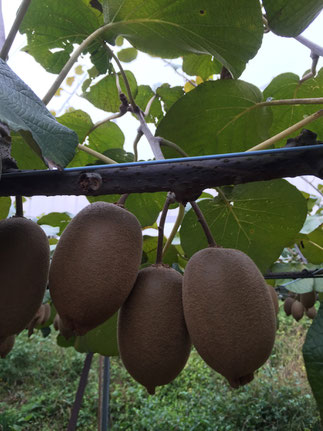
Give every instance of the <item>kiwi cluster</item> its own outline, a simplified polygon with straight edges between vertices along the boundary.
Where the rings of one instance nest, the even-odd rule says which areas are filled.
[[[301,320],[305,314],[309,319],[313,319],[317,316],[317,311],[315,307],[315,303],[317,299],[317,294],[315,291],[311,291],[301,294],[296,294],[290,293],[284,301],[284,310],[286,315],[291,316],[297,321]]]

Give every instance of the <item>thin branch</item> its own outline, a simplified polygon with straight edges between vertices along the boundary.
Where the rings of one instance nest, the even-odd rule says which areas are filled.
[[[156,160],[161,160],[165,159],[160,147],[160,138],[154,136],[150,130],[144,118],[144,117],[143,113],[139,110],[139,112],[134,112],[141,125],[140,128],[141,132],[144,134],[150,145]]]
[[[308,105],[323,104],[323,97],[319,98],[308,98],[292,99],[288,99],[274,100],[261,102],[256,104],[255,107],[272,106],[296,105]]]
[[[17,12],[16,18],[5,42],[3,46],[2,47],[0,54],[0,58],[6,61],[9,52],[17,33],[25,15],[31,2],[31,0],[23,0],[23,1]]]
[[[16,209],[16,217],[22,217],[24,216],[23,211],[23,197],[21,196],[17,196],[15,197]]]
[[[166,199],[162,212],[158,228],[158,241],[156,259],[156,264],[161,264],[162,262],[163,246],[164,232],[164,228],[167,214],[170,204],[173,202],[174,198],[172,193],[169,193]]]
[[[160,145],[163,145],[174,149],[180,154],[184,157],[189,157],[189,156],[181,147],[176,144],[175,143],[163,138],[159,137],[158,137]]]
[[[81,53],[97,38],[100,36],[114,24],[108,23],[110,24],[105,25],[101,27],[96,30],[85,39],[77,48],[71,56],[50,88],[42,100],[46,106],[55,94],[57,90],[61,85]]]
[[[315,186],[306,178],[302,176],[301,179],[307,183],[318,193],[323,197],[323,193]]]
[[[127,93],[128,98],[133,109],[135,112],[138,108],[138,107],[135,102],[131,91],[130,85],[124,70],[118,58],[113,52],[107,44],[106,47],[114,60],[115,60],[117,64],[123,79],[126,87]]]
[[[156,95],[155,95],[153,96],[152,96],[150,100],[148,102],[145,109],[144,113],[145,117],[149,115],[150,111],[151,108],[153,103],[156,98]]]
[[[133,144],[134,158],[134,162],[138,161],[138,144],[140,140],[143,135],[143,132],[140,130],[138,130],[138,132],[136,136]]]
[[[119,112],[117,113],[112,115],[94,124],[91,129],[87,132],[82,141],[84,144],[84,142],[89,135],[95,130],[101,126],[112,120],[122,117],[125,113],[121,112]]]
[[[175,223],[169,236],[164,246],[162,253],[163,257],[165,255],[175,236],[183,220],[185,212],[185,208],[183,204],[179,204],[179,209]]]
[[[218,247],[218,246],[215,241],[209,227],[205,218],[197,203],[194,201],[190,202],[190,203],[193,209],[197,216],[198,220],[200,223],[206,236],[207,240],[208,243],[210,247]]]
[[[77,148],[80,150],[85,152],[108,164],[117,164],[117,162],[110,158],[90,148],[85,145],[82,145],[78,144]]]
[[[3,15],[2,8],[2,0],[0,0],[0,53],[5,41],[5,31]]]
[[[75,399],[70,418],[68,426],[67,431],[75,431],[76,429],[78,416],[81,406],[85,390],[93,356],[93,353],[88,353],[85,358],[84,364],[79,383]]]
[[[281,132],[276,135],[249,149],[246,151],[253,151],[262,150],[267,148],[271,146],[280,140],[285,138],[289,135],[302,128],[308,124],[314,121],[323,116],[323,109],[318,111],[290,127]]]
[[[312,42],[301,35],[300,35],[293,38],[302,44],[310,49],[312,53],[318,56],[323,56],[323,47],[320,46]]]

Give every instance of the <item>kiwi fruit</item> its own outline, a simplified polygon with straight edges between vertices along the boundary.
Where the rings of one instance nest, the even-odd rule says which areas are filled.
[[[304,293],[300,295],[300,301],[304,306],[307,309],[313,307],[316,301],[316,292],[314,291],[309,291],[311,292]]]
[[[316,310],[315,306],[312,307],[305,310],[306,315],[311,319],[314,319],[315,318],[317,314],[317,310]]]
[[[0,269],[1,279],[0,302],[0,338],[16,334],[22,331],[30,322],[40,306],[47,286],[49,266],[49,243],[46,235],[39,225],[28,219],[21,217],[14,217],[0,221]]]
[[[66,329],[70,329],[76,335],[83,335],[108,319],[118,310],[129,294],[136,279],[142,256],[142,233],[140,225],[136,217],[131,213],[118,205],[104,202],[97,202],[87,206],[76,215],[63,232],[54,252],[49,275],[49,288],[54,305]]]
[[[156,386],[165,385],[174,380],[184,367],[190,354],[191,344],[184,319],[182,303],[182,275],[174,269],[162,264],[157,264],[145,268],[140,271],[132,291],[120,310],[118,318],[118,347],[123,364],[132,377],[146,388],[149,394],[154,394]]]
[[[42,322],[39,323],[42,325],[43,325],[50,319],[51,315],[51,307],[49,303],[45,303],[44,305],[43,303],[44,313],[44,314]]]
[[[284,304],[284,310],[286,315],[289,316],[291,315],[292,304],[295,302],[295,298],[289,296],[285,299]]]
[[[0,341],[0,356],[1,358],[5,358],[7,355],[12,349],[14,345],[15,341],[15,335],[11,335],[7,337],[6,337]]]
[[[297,321],[301,320],[303,316],[305,311],[305,307],[304,306],[299,300],[295,300],[292,305],[291,309],[291,313],[294,319]]]
[[[33,333],[36,326],[40,324],[44,319],[45,314],[45,310],[42,304],[37,311],[35,315],[31,321],[28,325],[28,337],[30,337]]]
[[[272,285],[267,284],[271,297],[273,302],[276,315],[278,314],[279,308],[279,304],[278,297],[276,291]]]
[[[236,388],[250,382],[253,378],[253,372],[266,362],[273,348],[276,330],[276,316],[274,306],[268,286],[256,265],[246,254],[238,250],[224,248],[211,247],[199,251],[192,256],[185,269],[183,281],[183,300],[184,314],[190,336],[193,344],[204,361],[212,368],[224,376],[232,387]]]

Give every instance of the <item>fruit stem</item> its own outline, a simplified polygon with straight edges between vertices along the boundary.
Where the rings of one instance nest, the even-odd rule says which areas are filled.
[[[190,203],[192,207],[195,212],[198,219],[202,227],[207,239],[207,241],[210,247],[218,247],[213,237],[209,227],[205,218],[202,212],[199,207],[195,201],[190,202]]]
[[[16,207],[16,217],[23,217],[23,200],[22,196],[17,196],[15,197]]]
[[[127,198],[129,197],[129,193],[124,193],[126,194],[122,194],[117,202],[117,205],[124,206],[125,203]]]
[[[158,228],[158,240],[157,249],[156,260],[156,264],[161,264],[162,262],[163,243],[164,235],[164,227],[168,210],[169,209],[169,205],[174,202],[174,197],[172,193],[168,193],[167,198],[164,205],[161,216]]]
[[[175,236],[183,220],[185,213],[185,208],[183,204],[179,204],[179,211],[177,217],[177,218],[170,234],[165,244],[162,252],[163,256],[165,255]]]

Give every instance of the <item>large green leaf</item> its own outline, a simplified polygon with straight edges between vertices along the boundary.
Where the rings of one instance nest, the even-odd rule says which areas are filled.
[[[7,218],[11,204],[11,200],[10,197],[0,197],[0,220]]]
[[[323,69],[320,69],[316,77],[299,84],[299,76],[292,73],[285,73],[275,77],[264,91],[264,98],[273,98],[274,100],[285,99],[310,98],[315,98],[322,97],[323,91]],[[296,105],[276,106],[272,107],[273,119],[271,130],[271,135],[274,135],[282,131],[311,114],[322,108],[322,105]],[[318,134],[319,140],[323,135],[323,123],[320,119],[310,124],[310,130]],[[279,141],[275,146],[281,146],[285,145],[286,141]],[[300,131],[296,131],[292,136],[298,135]]]
[[[106,36],[112,43],[117,35],[123,35],[136,48],[153,55],[169,58],[177,57],[186,53],[209,54],[215,57],[219,61],[237,77],[241,74],[248,60],[254,57],[261,45],[263,30],[260,4],[258,0],[216,0],[202,0],[198,2],[194,0],[158,0],[124,0],[112,20],[111,29],[106,32]]]
[[[9,67],[1,58],[0,61],[0,121],[5,122],[13,131],[22,131],[26,137],[30,135],[28,141],[45,159],[61,166],[65,167],[73,157],[78,141],[75,132],[57,122],[53,116],[38,97]]]
[[[20,134],[15,132],[11,132],[12,145],[12,149],[11,154],[12,156],[17,162],[19,169],[23,170],[42,169],[46,169],[46,165],[43,161],[36,153],[26,142]]]
[[[117,319],[118,313],[115,313],[114,315],[102,324],[95,328],[90,331],[83,336],[77,336],[75,340],[74,346],[76,350],[82,353],[86,353],[90,352],[94,353],[98,353],[104,356],[119,356],[117,338]]]
[[[55,73],[59,73],[69,58],[74,49],[73,44],[79,44],[88,36],[103,24],[103,18],[101,13],[84,2],[77,0],[33,0],[30,5],[22,23],[20,27],[20,32],[26,34],[28,43],[24,50],[33,56],[48,72]],[[90,52],[92,56],[92,61],[96,66],[100,73],[105,73],[108,66],[108,57],[105,50],[102,46],[103,39],[97,39],[83,53]]]
[[[189,54],[183,57],[183,64],[182,68],[185,73],[192,76],[200,76],[204,81],[210,76],[215,74],[219,74],[221,71],[222,65],[218,62],[210,55],[205,55]]]
[[[223,247],[240,249],[249,255],[263,272],[278,258],[284,247],[292,244],[303,225],[307,212],[306,201],[300,192],[292,185],[286,181],[281,179],[271,181],[242,184],[231,188],[230,197],[224,188],[220,195],[213,199],[205,199],[198,204],[206,219],[216,242]],[[191,208],[185,215],[180,232],[181,244],[187,256],[191,257],[195,252],[207,246],[205,236],[194,212]]]
[[[323,7],[323,3],[322,0],[263,0],[263,5],[266,11],[266,15],[270,29],[275,33],[281,36],[295,37],[304,31],[307,26],[311,23],[320,12]]]
[[[226,80],[218,80],[203,83],[178,100],[171,108],[159,124],[155,136],[161,136],[181,146],[190,156],[243,151],[268,138],[271,121],[271,111],[265,107],[257,107],[258,103],[263,101],[262,93],[257,87],[244,81]],[[168,157],[179,157],[174,150],[168,149],[163,152]]]
[[[170,87],[170,85],[166,83],[161,86],[157,88],[156,93],[161,99],[163,102],[165,111],[167,112],[170,108],[178,99],[184,95],[184,92],[183,87],[180,86]]]
[[[149,85],[140,85],[138,88],[138,92],[135,100],[136,104],[140,107],[142,111],[145,111],[148,103],[155,94]],[[147,123],[151,122],[156,124],[160,121],[163,116],[163,114],[160,100],[157,98],[155,98],[151,105],[149,113],[145,118]]]
[[[59,235],[61,235],[63,231],[69,223],[71,220],[71,215],[65,212],[59,213],[61,212],[52,212],[38,219],[37,223],[40,225],[48,225],[56,227],[59,227]]]
[[[298,245],[302,253],[306,258],[310,262],[314,264],[323,264],[323,225],[306,235],[302,235],[301,239],[298,241]]]
[[[318,313],[307,333],[304,345],[302,350],[304,359],[307,376],[309,382],[320,412],[321,418],[323,421],[323,304],[321,303]]]
[[[112,74],[102,79],[97,83],[90,87],[87,92],[83,94],[83,97],[93,104],[95,106],[100,109],[113,113],[118,112],[121,104],[116,83],[116,74]],[[130,87],[133,96],[135,97],[137,92],[137,85],[136,80],[132,72],[126,71],[125,73],[127,77]],[[120,86],[123,92],[127,95],[125,85],[120,73],[118,74]]]
[[[103,154],[108,150],[119,148],[120,150],[123,147],[125,138],[123,133],[117,124],[110,121],[103,124],[90,133],[87,147]],[[67,113],[57,118],[60,123],[74,130],[77,134],[80,142],[83,142],[85,138],[93,127],[94,125],[89,115],[85,112],[81,110],[76,110]],[[104,162],[94,163],[97,159],[93,156],[81,150],[77,149],[73,160],[70,162],[69,167],[78,166],[85,166],[89,164],[101,164]]]
[[[125,203],[125,208],[134,214],[138,219],[142,227],[148,227],[153,225],[157,219],[158,216],[163,207],[164,203],[166,199],[166,192],[159,192],[155,193],[150,193],[130,194]],[[104,196],[88,196],[88,200],[91,202],[100,201],[113,202],[117,202],[119,198],[119,195],[106,195]]]

